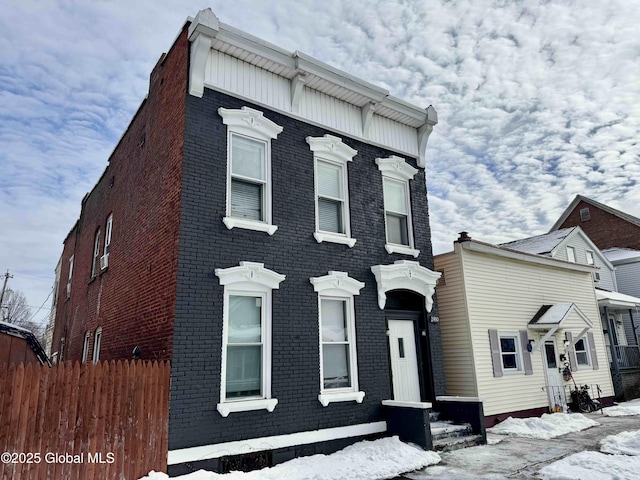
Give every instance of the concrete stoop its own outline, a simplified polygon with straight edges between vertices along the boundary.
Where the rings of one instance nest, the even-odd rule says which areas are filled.
[[[481,445],[483,442],[483,436],[472,433],[472,428],[470,424],[455,424],[449,421],[431,420],[431,432],[434,450],[444,452],[456,450],[472,446]]]

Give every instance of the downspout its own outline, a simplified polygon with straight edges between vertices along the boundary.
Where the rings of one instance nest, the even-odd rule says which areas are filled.
[[[609,311],[608,306],[604,306],[604,312],[607,328],[607,333],[610,341],[612,369],[614,374],[617,375],[619,374],[619,367],[617,359],[617,351],[615,347],[617,347],[617,343],[614,337],[613,331],[614,325],[612,325],[609,315]]]
[[[635,344],[638,345],[637,327],[636,327],[633,316],[633,310],[631,309],[629,309],[630,320],[631,322],[633,333],[635,341]]]

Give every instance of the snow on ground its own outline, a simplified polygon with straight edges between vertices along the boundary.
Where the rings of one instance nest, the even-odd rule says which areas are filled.
[[[175,477],[181,480],[296,480],[340,480],[344,479],[357,480],[371,480],[392,478],[402,473],[423,468],[440,462],[440,456],[432,451],[424,451],[419,448],[403,443],[396,436],[372,441],[359,442],[333,454],[297,458],[273,467],[251,472],[233,472],[222,475],[202,470],[186,475]],[[169,478],[165,473],[151,472],[140,480],[165,480]]]
[[[621,416],[640,415],[640,399],[636,399],[628,402],[624,402],[612,407],[607,407],[602,410],[604,415],[609,416]]]
[[[503,435],[509,435],[540,439],[549,439],[566,434],[583,430],[595,426],[599,425],[599,423],[584,416],[584,415],[576,413],[571,414],[561,413],[555,413],[553,414],[543,414],[542,417],[520,418],[514,418],[510,417],[501,423],[487,430],[488,433]]]
[[[635,431],[625,431],[615,435],[608,436],[601,440],[601,446],[600,450],[605,453],[620,455],[626,455],[635,456],[640,455],[640,430]]]
[[[543,467],[538,473],[543,480],[634,480],[639,477],[640,467],[640,456],[612,455],[591,451],[582,451]]]

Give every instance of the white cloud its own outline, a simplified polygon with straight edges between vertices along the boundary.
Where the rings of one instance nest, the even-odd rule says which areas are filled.
[[[640,217],[640,190],[635,183],[640,173],[640,37],[636,34],[640,18],[640,4],[624,0],[571,2],[437,1],[432,2],[371,0],[359,2],[302,0],[273,2],[237,1],[101,2],[24,0],[4,6],[0,18],[0,162],[3,181],[0,191],[0,269],[10,268],[15,274],[12,287],[25,291],[30,304],[40,305],[48,293],[63,240],[78,216],[81,197],[96,183],[116,143],[146,93],[149,74],[160,55],[170,47],[186,17],[210,5],[222,21],[289,50],[299,50],[387,89],[397,96],[421,106],[435,105],[441,119],[431,136],[427,154],[427,173],[433,241],[436,252],[447,251],[460,230],[467,230],[474,238],[497,242],[546,232],[576,193],[585,195]]]

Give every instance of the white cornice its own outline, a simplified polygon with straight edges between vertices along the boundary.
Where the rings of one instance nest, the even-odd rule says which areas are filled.
[[[399,113],[405,120],[396,120],[415,129],[418,154],[418,165],[424,169],[425,164],[427,140],[437,120],[437,115],[432,106],[425,109],[390,95],[388,90],[370,83],[324,63],[301,52],[290,52],[219,21],[210,8],[199,12],[191,22],[188,33],[192,46],[189,77],[189,94],[199,97],[203,96],[205,73],[208,55],[207,44],[210,48],[220,48],[229,55],[235,55],[242,59],[248,54],[252,58],[251,63],[272,62],[279,67],[279,74],[291,81],[291,112],[296,114],[303,91],[303,82],[305,74],[324,80],[337,89],[343,89],[359,96],[354,104],[362,109],[363,139],[367,139],[375,104],[388,111],[381,115],[396,119]]]
[[[310,149],[316,154],[324,158],[345,163],[351,161],[358,151],[343,143],[341,138],[326,134],[322,137],[306,137],[306,141],[310,145]]]
[[[376,158],[375,161],[382,175],[400,180],[407,181],[412,179],[418,171],[407,163],[404,158],[393,155],[387,158]]]
[[[379,309],[384,309],[386,301],[386,293],[392,290],[405,289],[418,293],[424,297],[426,311],[430,312],[433,306],[433,295],[435,291],[436,281],[442,274],[438,272],[434,272],[414,261],[401,260],[389,265],[377,265],[370,268],[374,274],[377,284]]]
[[[322,295],[341,296],[348,296],[359,295],[360,291],[365,285],[365,283],[356,280],[348,276],[347,272],[329,271],[329,274],[321,277],[312,277],[310,280],[314,287],[314,291]]]

